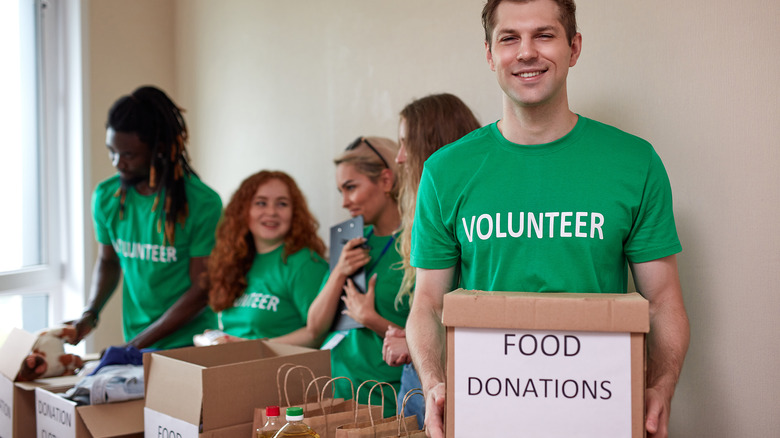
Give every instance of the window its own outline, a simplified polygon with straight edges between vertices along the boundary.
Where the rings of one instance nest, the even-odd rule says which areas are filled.
[[[63,320],[68,302],[77,308],[83,305],[83,275],[73,275],[73,265],[83,264],[83,232],[73,231],[83,229],[83,214],[78,211],[84,200],[79,184],[83,165],[73,167],[72,162],[84,162],[79,137],[82,131],[68,127],[80,125],[81,113],[73,104],[73,96],[80,96],[80,88],[71,86],[68,77],[80,77],[80,70],[70,66],[80,64],[80,52],[63,54],[80,41],[78,19],[68,19],[79,15],[78,2],[49,2],[45,0],[0,0],[0,57],[3,67],[0,72],[0,130],[3,134],[0,164],[0,199],[0,292],[0,342],[11,327],[19,327],[31,332]]]

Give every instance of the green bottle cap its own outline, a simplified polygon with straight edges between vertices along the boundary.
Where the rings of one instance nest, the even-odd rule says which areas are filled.
[[[303,409],[300,407],[288,407],[286,411],[286,415],[289,416],[303,416]]]

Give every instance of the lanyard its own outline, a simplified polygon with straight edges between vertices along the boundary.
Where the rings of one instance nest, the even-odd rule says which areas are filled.
[[[395,234],[392,234],[390,239],[384,247],[379,256],[374,262],[367,266],[365,271],[368,277],[372,273],[373,269],[377,267],[378,264],[382,258],[386,253],[393,243],[395,239]],[[374,232],[373,226],[369,232],[367,238],[366,236],[367,242],[369,238],[370,239]]]

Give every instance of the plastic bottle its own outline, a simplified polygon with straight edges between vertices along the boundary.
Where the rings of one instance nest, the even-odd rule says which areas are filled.
[[[300,407],[291,407],[286,409],[286,418],[287,422],[276,434],[273,438],[307,437],[319,438],[319,436],[313,429],[303,422],[303,409]]]
[[[265,425],[257,429],[256,432],[255,438],[272,438],[283,425],[283,421],[279,418],[280,412],[279,406],[267,406],[265,411],[267,419]]]

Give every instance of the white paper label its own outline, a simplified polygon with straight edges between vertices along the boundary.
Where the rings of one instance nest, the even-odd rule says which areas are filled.
[[[11,438],[13,435],[13,391],[14,385],[12,381],[4,376],[0,375],[0,438]]]
[[[144,408],[144,436],[154,438],[198,438],[199,434],[198,426],[153,410],[148,408]]]
[[[631,437],[631,357],[629,333],[566,332],[558,331],[526,331],[495,329],[454,328],[454,378],[455,410],[454,421],[456,437],[499,436],[560,437],[609,437],[614,438]]]
[[[38,438],[75,438],[76,434],[76,403],[65,399],[58,395],[36,387],[36,400],[35,404],[36,416],[36,429]]]

